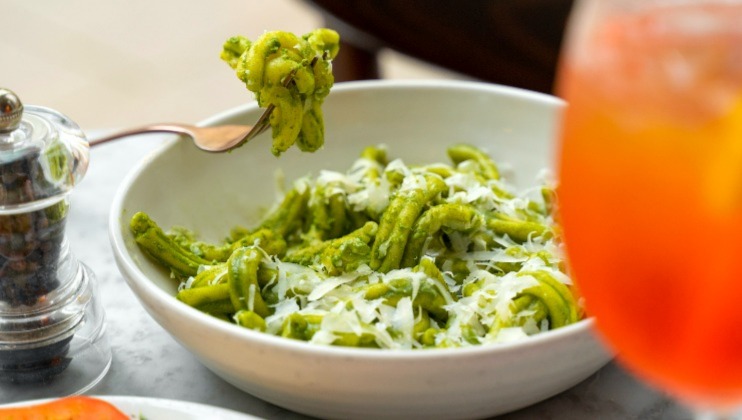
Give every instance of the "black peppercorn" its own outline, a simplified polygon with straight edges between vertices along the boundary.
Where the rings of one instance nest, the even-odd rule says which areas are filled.
[[[21,308],[43,305],[48,295],[61,286],[57,271],[65,233],[65,224],[68,207],[67,200],[62,200],[38,209],[32,205],[27,212],[16,208],[4,212],[0,207],[0,311],[17,311]],[[0,348],[0,381],[21,382],[45,381],[63,371],[69,363],[66,356],[72,336],[60,338],[54,336],[45,341],[42,318],[38,326],[37,339],[50,343],[35,347],[22,346],[17,349],[10,347]],[[0,189],[11,202],[26,203],[46,203],[49,179],[40,175],[42,171],[38,168],[39,154],[34,154],[6,164],[0,163]],[[1,331],[11,334],[15,331]]]

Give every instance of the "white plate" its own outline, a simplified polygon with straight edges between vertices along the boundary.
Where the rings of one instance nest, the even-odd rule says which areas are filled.
[[[95,398],[108,402],[133,419],[162,420],[197,420],[208,419],[231,420],[254,420],[260,418],[246,414],[213,406],[190,402],[155,398],[124,396],[91,396]],[[5,406],[27,406],[40,404],[52,400],[36,400],[11,404]]]

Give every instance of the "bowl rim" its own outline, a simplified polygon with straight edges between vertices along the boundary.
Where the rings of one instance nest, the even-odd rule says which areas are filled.
[[[242,342],[249,342],[265,346],[274,346],[286,351],[311,354],[316,357],[337,356],[353,359],[357,358],[386,360],[393,359],[404,360],[411,359],[425,361],[441,358],[490,355],[497,355],[516,351],[520,352],[532,348],[594,332],[594,318],[586,317],[576,323],[511,342],[486,344],[467,347],[411,349],[377,349],[319,345],[251,330],[210,316],[179,301],[175,297],[161,289],[140,270],[131,255],[127,253],[122,228],[123,202],[130,188],[140,173],[152,160],[166,152],[177,143],[178,139],[174,138],[165,142],[131,168],[119,186],[110,207],[108,232],[116,261],[127,283],[145,308],[156,321],[161,322],[150,311],[145,300],[156,300],[176,317],[187,323],[197,323],[217,334],[223,334],[238,338]],[[425,89],[468,90],[493,93],[530,100],[558,108],[565,106],[565,101],[551,95],[529,91],[518,88],[474,81],[436,80],[372,80],[336,83],[332,92],[340,93],[373,90]],[[213,125],[258,108],[254,101],[221,112],[202,121],[197,125]],[[142,293],[150,298],[140,296]]]
[[[378,79],[372,80],[347,81],[335,83],[330,94],[337,92],[345,93],[372,90],[435,90],[439,89],[448,90],[466,90],[501,94],[515,98],[527,99],[553,106],[558,109],[566,106],[566,102],[558,97],[547,93],[537,92],[514,87],[478,81],[458,80],[414,79],[407,80],[401,79]],[[227,109],[200,121],[197,125],[204,126],[217,124],[221,121],[234,117],[258,108],[256,101],[251,102]]]

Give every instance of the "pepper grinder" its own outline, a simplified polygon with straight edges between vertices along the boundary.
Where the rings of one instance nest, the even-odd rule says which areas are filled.
[[[104,314],[96,294],[96,283],[93,272],[72,255],[65,234],[65,224],[69,208],[69,195],[85,174],[89,160],[89,146],[84,134],[77,125],[65,116],[51,109],[37,106],[24,106],[13,92],[0,88],[0,403],[69,396],[85,392],[103,378],[111,363],[111,350],[105,335]]]

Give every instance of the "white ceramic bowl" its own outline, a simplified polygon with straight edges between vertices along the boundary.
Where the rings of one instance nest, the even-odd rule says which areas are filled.
[[[325,102],[326,146],[316,154],[303,154],[294,149],[277,159],[270,155],[270,137],[259,138],[233,153],[216,155],[199,152],[187,141],[172,141],[135,167],[122,185],[113,203],[110,219],[110,235],[118,266],[128,283],[150,315],[215,374],[252,395],[294,411],[326,418],[475,418],[500,414],[536,403],[576,385],[611,359],[594,337],[592,319],[510,344],[457,349],[385,350],[325,347],[273,336],[245,329],[206,315],[174,299],[177,284],[140,252],[127,227],[133,212],[146,211],[165,228],[176,225],[188,226],[211,240],[221,239],[232,226],[256,221],[257,212],[275,200],[274,172],[280,167],[288,180],[324,169],[345,170],[365,146],[386,143],[392,156],[404,158],[407,163],[446,161],[446,146],[456,142],[468,142],[485,148],[499,161],[512,164],[515,185],[525,186],[533,183],[539,170],[550,165],[552,144],[561,102],[549,96],[506,87],[470,82],[401,82],[380,81],[338,84]],[[255,121],[260,112],[254,105],[228,111],[207,121],[205,125]]]

